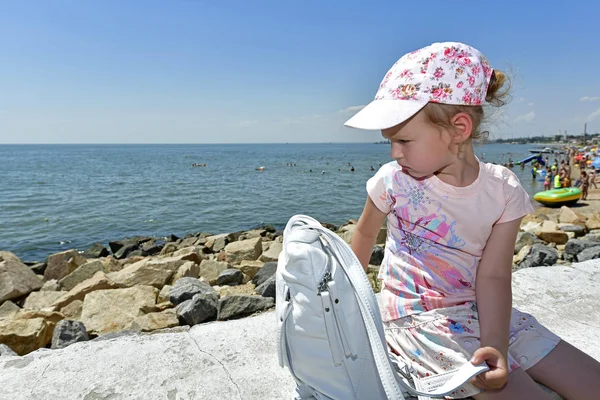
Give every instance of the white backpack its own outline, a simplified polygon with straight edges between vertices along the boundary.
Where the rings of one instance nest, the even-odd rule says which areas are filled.
[[[376,298],[363,269],[350,247],[339,237],[311,217],[296,215],[289,220],[283,235],[283,250],[279,256],[276,277],[276,313],[278,320],[278,344],[279,364],[288,368],[297,383],[297,399],[384,399],[403,400],[405,395],[415,395],[422,399],[443,396],[452,392],[476,375],[489,369],[486,365],[472,367],[470,363],[458,370],[425,378],[417,378],[412,368],[387,350],[380,313]]]

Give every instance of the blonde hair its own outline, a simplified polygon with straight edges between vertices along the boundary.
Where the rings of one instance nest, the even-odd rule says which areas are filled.
[[[486,139],[488,132],[481,132],[480,127],[485,118],[484,106],[456,105],[443,104],[430,102],[422,109],[430,123],[448,129],[452,129],[451,120],[456,114],[463,112],[470,116],[473,124],[473,128],[471,134],[471,139],[476,140]],[[509,97],[510,81],[507,75],[500,71],[494,70],[489,83],[485,99],[488,105],[495,107],[500,107],[506,104]]]

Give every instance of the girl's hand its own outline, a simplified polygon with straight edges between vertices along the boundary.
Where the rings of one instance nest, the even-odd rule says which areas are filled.
[[[507,383],[509,374],[507,362],[506,358],[496,349],[492,347],[482,347],[475,351],[470,361],[474,366],[485,362],[489,366],[490,370],[478,375],[470,381],[471,383],[478,388],[483,389],[500,389]]]

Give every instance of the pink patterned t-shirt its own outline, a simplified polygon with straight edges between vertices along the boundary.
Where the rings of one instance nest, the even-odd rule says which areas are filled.
[[[485,246],[494,225],[520,218],[534,210],[528,195],[513,172],[502,166],[481,162],[478,177],[470,186],[457,187],[444,183],[435,175],[418,181],[402,171],[401,167],[394,161],[384,165],[367,183],[367,191],[374,204],[382,211],[388,214],[386,247],[378,278],[383,281],[380,299],[383,321],[389,321],[413,314],[475,301],[475,285],[476,271]]]

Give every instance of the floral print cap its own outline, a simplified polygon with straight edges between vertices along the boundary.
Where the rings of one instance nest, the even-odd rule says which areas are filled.
[[[382,80],[374,100],[345,123],[346,126],[370,130],[386,129],[402,123],[414,115],[429,102],[458,105],[480,105],[484,102],[493,70],[485,56],[471,46],[456,42],[444,42],[431,45],[404,55],[393,65]]]

